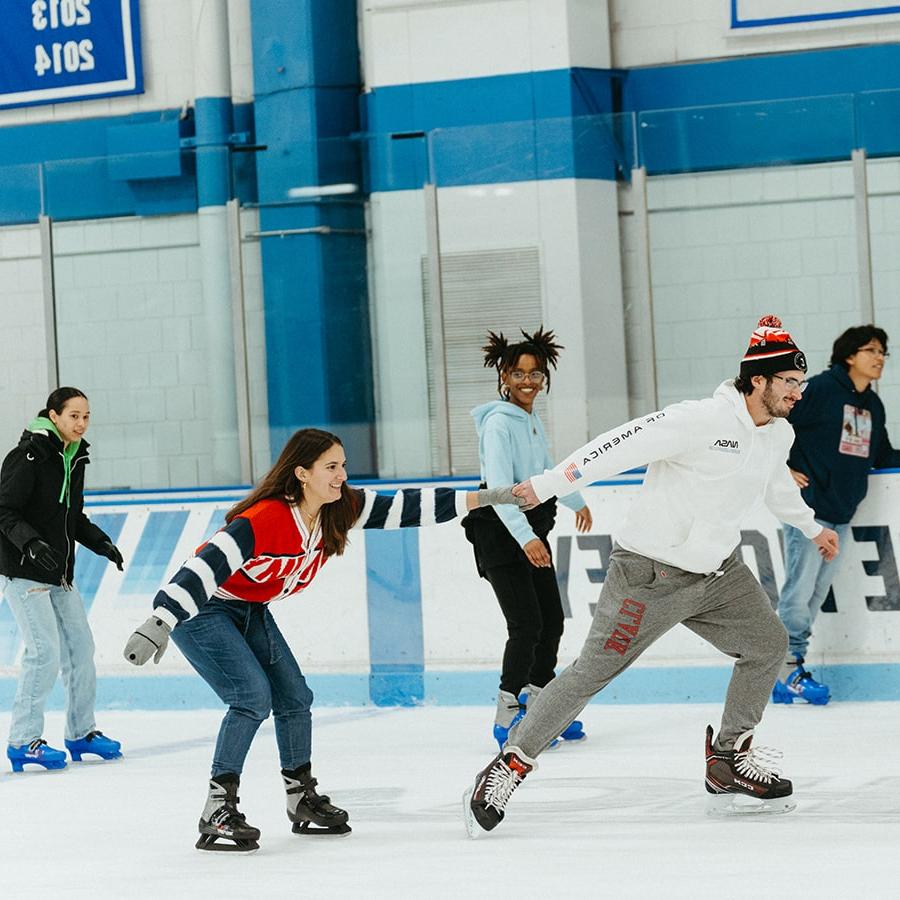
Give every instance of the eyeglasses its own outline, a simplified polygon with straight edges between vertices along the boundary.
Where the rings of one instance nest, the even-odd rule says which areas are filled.
[[[515,384],[520,384],[526,381],[526,380],[535,385],[541,385],[545,379],[545,374],[541,371],[536,370],[526,373],[520,370],[514,370],[509,373],[509,380]]]
[[[807,381],[802,381],[792,377],[784,377],[773,373],[772,378],[778,379],[784,382],[790,391],[798,391],[802,394],[804,393],[808,385]]]
[[[890,353],[880,348],[870,347],[862,347],[857,350],[857,352],[864,352],[872,354],[876,356],[880,356],[885,359],[889,358]]]

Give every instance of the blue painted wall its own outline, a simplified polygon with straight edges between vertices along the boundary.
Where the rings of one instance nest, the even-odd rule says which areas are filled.
[[[326,427],[340,433],[357,472],[374,473],[374,402],[372,388],[363,201],[359,194],[355,202],[307,202],[261,208],[261,231],[330,227],[358,234],[308,234],[262,239],[271,446],[276,454],[293,431],[304,426]],[[349,136],[359,130],[358,99],[360,83],[356,0],[255,0],[251,5],[254,65],[256,140],[269,148],[257,157],[257,181],[260,204],[287,202],[291,188],[363,182],[358,143]]]
[[[195,149],[181,147],[182,140],[196,137],[193,111],[182,120],[178,109],[169,109],[146,113],[0,128],[0,224],[34,223],[42,212],[59,220],[65,220],[133,215],[175,214],[196,211],[198,204]],[[217,197],[239,196],[245,203],[256,199],[255,171],[248,154],[236,154],[233,176],[227,190],[219,186]],[[233,108],[236,129],[253,133],[253,109],[249,103]]]

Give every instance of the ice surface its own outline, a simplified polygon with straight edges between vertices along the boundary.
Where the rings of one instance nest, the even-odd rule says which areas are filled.
[[[98,726],[124,743],[125,759],[74,764],[58,774],[35,769],[0,775],[0,898],[144,897],[431,898],[639,897],[643,898],[896,897],[900,889],[900,777],[896,772],[900,703],[832,704],[826,707],[769,707],[756,742],[785,750],[784,774],[794,780],[798,809],[787,815],[724,821],[706,817],[702,749],[706,723],[719,724],[719,705],[589,706],[582,716],[589,740],[542,754],[539,768],[513,796],[505,822],[477,842],[466,838],[461,815],[462,790],[495,753],[490,736],[493,710],[486,707],[326,708],[315,712],[313,765],[321,790],[350,812],[353,834],[342,839],[292,836],[285,813],[272,725],[264,723],[247,762],[240,791],[242,812],[262,831],[261,849],[253,856],[202,853],[193,849],[220,710],[180,712],[103,711]],[[49,713],[45,736],[54,746],[62,746],[62,714]],[[10,716],[1,714],[0,731],[7,733]]]

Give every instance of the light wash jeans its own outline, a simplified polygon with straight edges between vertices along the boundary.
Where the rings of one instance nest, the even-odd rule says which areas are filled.
[[[850,536],[850,523],[837,525],[818,519],[818,523],[837,532],[842,552],[834,561],[827,562],[820,556],[817,546],[795,527],[783,524],[785,565],[785,583],[781,591],[778,613],[789,635],[789,653],[794,656],[805,657],[812,630],[812,625],[838,570],[838,560],[842,558],[845,543]]]
[[[176,626],[171,638],[192,666],[228,707],[220,727],[211,770],[212,778],[228,772],[240,775],[252,741],[261,723],[272,713],[281,767],[287,771],[309,763],[311,752],[311,707],[313,695],[298,664],[266,605],[213,597],[207,602],[194,617]]]
[[[94,664],[94,642],[81,596],[75,587],[69,589],[20,578],[5,579],[4,596],[14,615],[25,645],[19,681],[13,707],[8,743],[19,747],[43,736],[45,702],[57,678],[61,674],[67,697],[66,740],[78,740],[96,728],[94,713],[96,689],[96,672]]]

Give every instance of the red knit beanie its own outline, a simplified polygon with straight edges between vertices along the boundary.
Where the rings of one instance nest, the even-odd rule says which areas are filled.
[[[770,376],[782,371],[795,370],[807,371],[807,364],[805,356],[798,348],[789,333],[783,329],[781,320],[773,315],[767,315],[760,319],[756,330],[752,333],[749,347],[741,362],[740,376],[747,378],[757,375]]]

